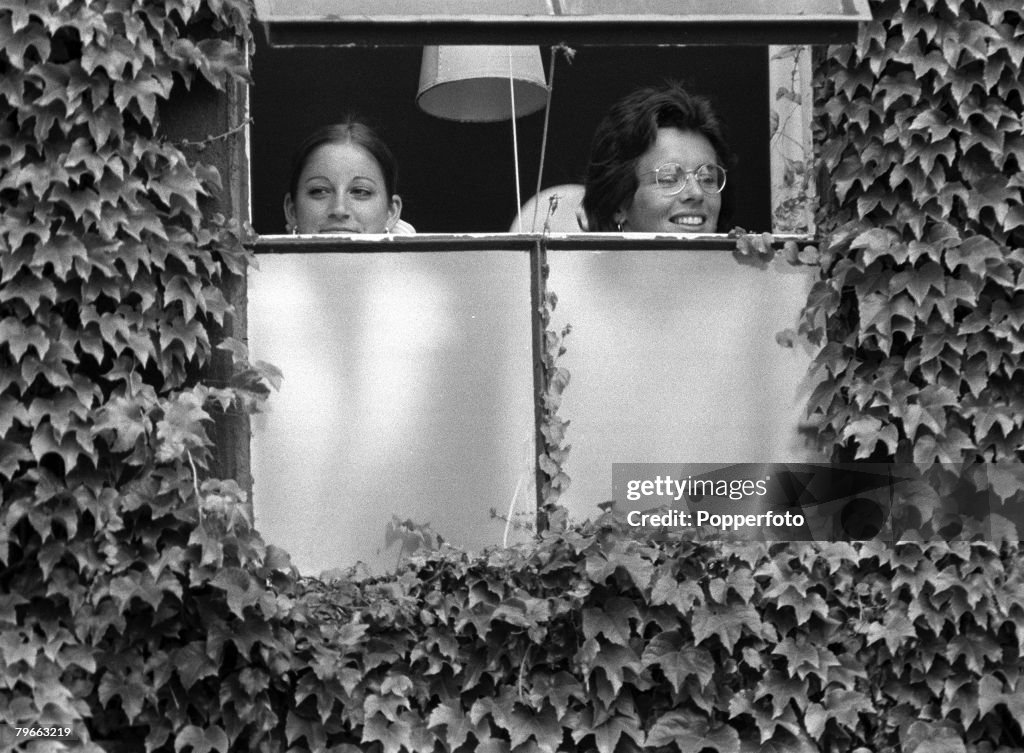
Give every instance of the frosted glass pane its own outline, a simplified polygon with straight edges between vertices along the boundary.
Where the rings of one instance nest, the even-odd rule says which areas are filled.
[[[284,388],[272,396],[267,411],[253,420],[252,459],[256,524],[266,540],[287,549],[302,571],[310,574],[363,561],[378,571],[395,563],[397,550],[383,551],[385,527],[394,514],[430,525],[448,540],[471,549],[502,542],[505,524],[489,515],[492,506],[505,516],[515,496],[516,510],[530,515],[535,507],[529,275],[526,253],[462,252],[457,253],[260,255],[260,270],[250,274],[248,320],[251,355],[284,370]]]
[[[785,349],[776,342],[776,333],[794,327],[812,281],[809,275],[779,262],[766,271],[739,265],[728,251],[549,251],[549,288],[559,296],[552,326],[573,325],[561,363],[572,373],[559,415],[571,421],[567,439],[572,447],[565,469],[573,481],[563,501],[574,518],[595,517],[596,505],[611,498],[612,463],[733,463],[800,462],[812,457],[797,429],[807,395],[803,384],[811,356],[802,349]]]

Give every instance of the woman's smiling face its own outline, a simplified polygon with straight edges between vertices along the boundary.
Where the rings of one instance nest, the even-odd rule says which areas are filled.
[[[638,185],[630,203],[620,208],[615,218],[625,232],[716,233],[722,202],[722,193],[707,193],[701,189],[695,176],[688,175],[680,192],[674,195],[667,195],[658,187],[654,171],[662,165],[675,162],[686,171],[692,171],[702,165],[720,165],[719,159],[710,141],[699,132],[671,127],[658,128],[656,140],[637,161],[636,170]]]
[[[301,233],[384,233],[398,220],[401,208],[400,198],[387,195],[384,176],[378,163],[366,149],[354,143],[325,143],[310,153],[299,177],[296,196],[286,195],[284,208],[288,222]]]

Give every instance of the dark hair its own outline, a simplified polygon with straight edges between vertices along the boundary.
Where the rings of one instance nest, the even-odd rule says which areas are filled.
[[[385,182],[385,192],[389,198],[397,193],[398,175],[397,163],[389,147],[369,125],[350,116],[341,122],[321,127],[304,140],[293,155],[289,192],[293,199],[297,196],[299,178],[312,152],[324,144],[334,144],[353,143],[366,149],[379,165]]]
[[[733,166],[733,156],[726,142],[722,124],[706,98],[689,94],[679,82],[669,81],[661,85],[636,90],[613,105],[596,129],[585,179],[585,194],[582,202],[590,231],[612,231],[616,229],[615,215],[621,206],[630,202],[637,188],[636,162],[655,143],[658,128],[671,127],[703,134],[711,144],[722,166],[728,169]],[[730,221],[732,210],[731,190],[727,181],[718,225],[720,229]]]

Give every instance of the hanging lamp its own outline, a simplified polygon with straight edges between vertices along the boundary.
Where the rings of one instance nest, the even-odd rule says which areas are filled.
[[[527,46],[424,46],[417,99],[417,103],[422,110],[439,118],[463,122],[495,122],[512,119],[514,106],[515,119],[543,109],[547,100],[547,90],[540,48]]]

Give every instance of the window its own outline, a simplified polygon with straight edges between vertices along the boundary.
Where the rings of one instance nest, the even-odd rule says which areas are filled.
[[[609,495],[612,462],[758,462],[799,459],[795,428],[806,355],[777,347],[774,333],[793,324],[809,281],[791,270],[757,271],[735,265],[726,238],[631,240],[598,235],[562,236],[538,245],[537,236],[504,234],[517,210],[510,123],[464,124],[434,119],[415,106],[422,44],[434,42],[544,44],[581,41],[574,62],[557,61],[543,184],[580,181],[594,127],[612,101],[641,84],[675,76],[715,101],[738,157],[736,226],[807,233],[799,168],[809,146],[807,112],[798,105],[809,84],[809,53],[803,42],[833,41],[867,17],[862,2],[736,2],[727,16],[702,13],[720,4],[706,0],[643,3],[651,15],[622,17],[615,3],[562,0],[472,1],[469,16],[452,0],[421,1],[410,17],[407,2],[379,0],[368,19],[357,2],[256,3],[272,47],[259,33],[251,97],[252,221],[259,234],[260,271],[250,277],[249,332],[253,355],[283,368],[286,386],[254,424],[253,463],[256,522],[269,540],[283,545],[310,572],[363,560],[380,569],[394,563],[395,550],[383,551],[384,530],[393,515],[429,524],[447,539],[472,547],[525,535],[502,518],[530,522],[535,503],[535,419],[538,264],[549,266],[548,286],[560,296],[555,324],[572,323],[565,360],[573,379],[560,415],[571,421],[569,472],[575,481],[565,501],[574,515],[591,515]],[[377,123],[399,159],[403,214],[422,234],[382,241],[283,238],[282,198],[291,151],[308,132],[349,112],[364,113]],[[517,121],[522,199],[531,195],[536,184],[543,116],[540,112]],[[637,47],[657,39],[673,46]]]
[[[259,42],[254,60],[256,84],[251,91],[253,125],[253,223],[259,233],[284,233],[282,198],[293,150],[315,127],[337,121],[348,112],[362,113],[377,124],[400,164],[399,191],[404,199],[403,216],[422,233],[505,232],[517,213],[511,122],[463,123],[436,118],[420,110],[415,102],[422,48],[271,48]],[[750,229],[771,228],[769,148],[769,49],[763,46],[645,48],[619,47],[580,47],[571,64],[559,55],[556,65],[543,179],[545,186],[582,182],[594,129],[611,104],[640,85],[656,84],[671,76],[685,81],[694,92],[710,97],[727,125],[730,144],[739,159],[729,178],[736,197],[735,224]],[[543,111],[518,119],[517,130],[522,198],[527,199],[535,191],[544,123]]]

